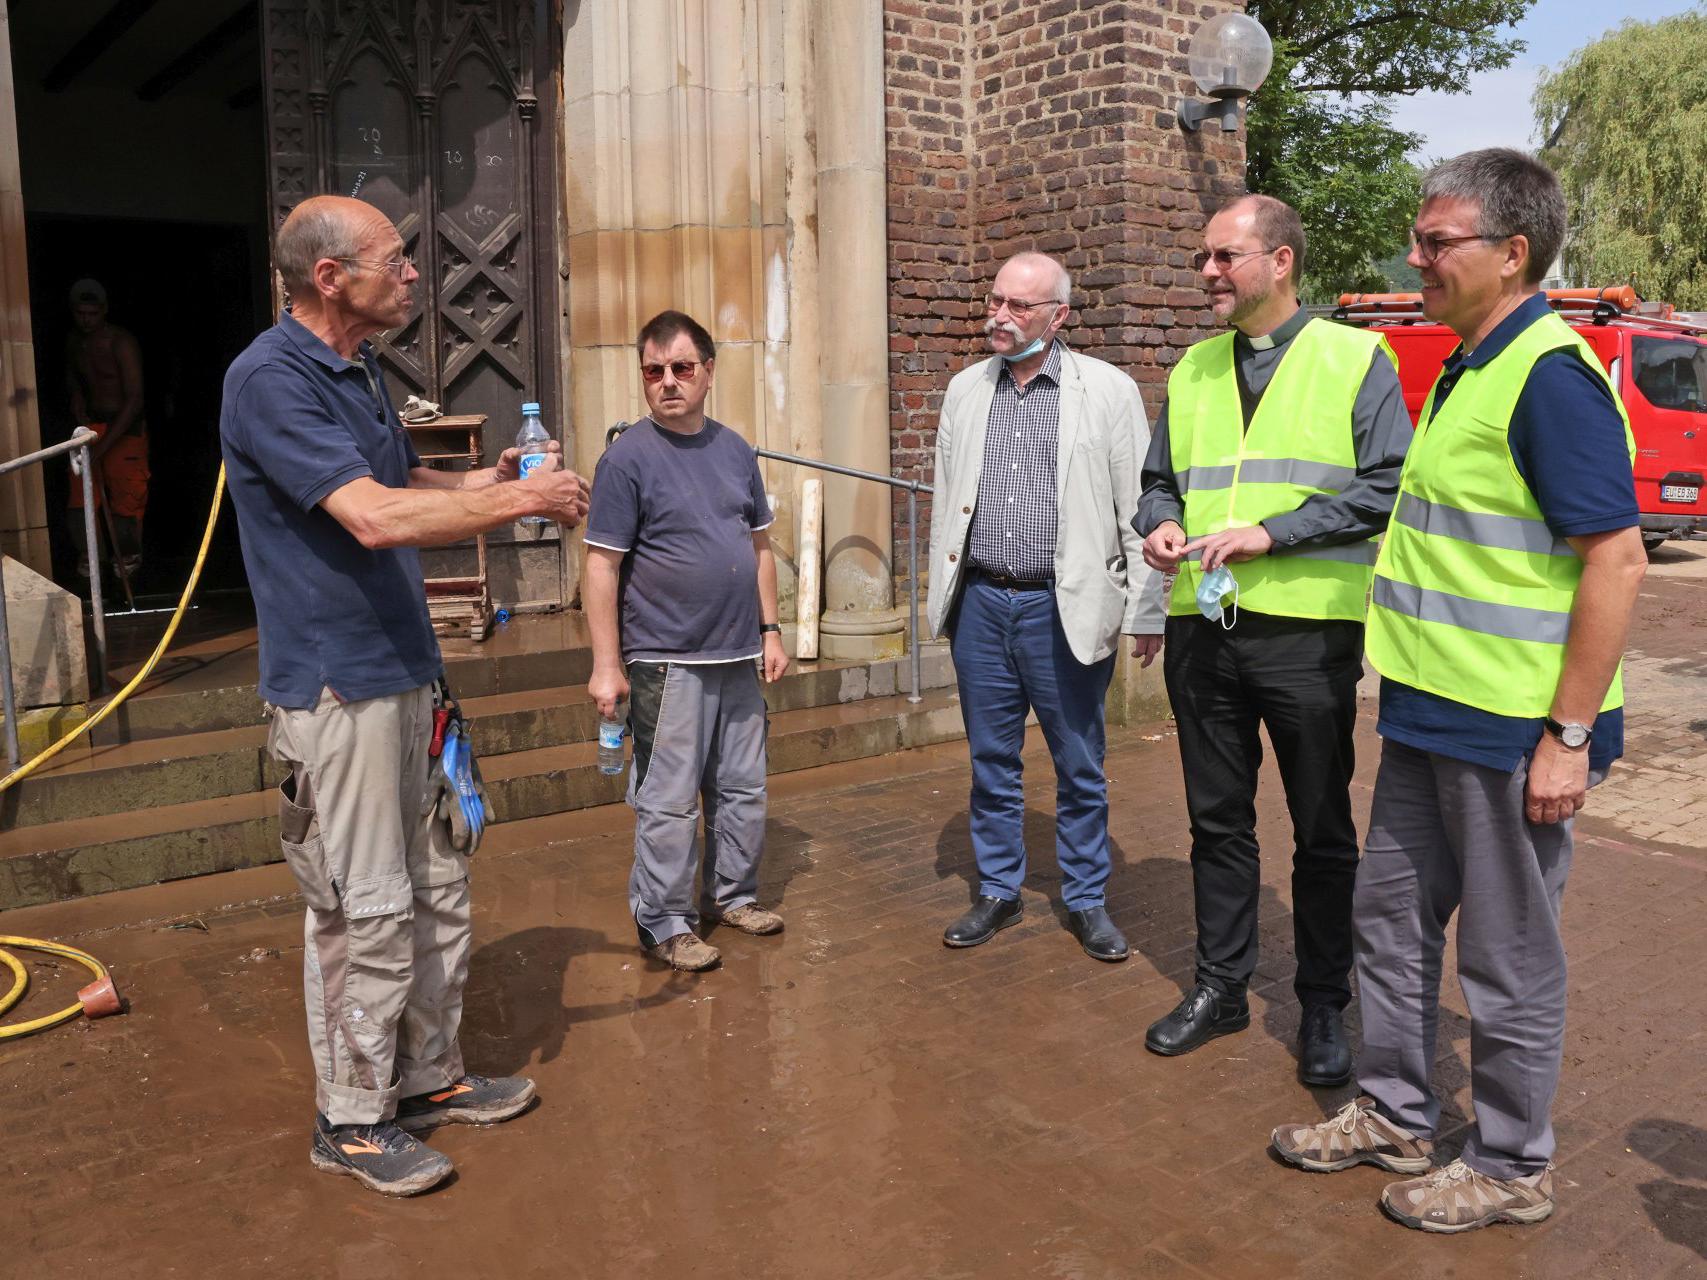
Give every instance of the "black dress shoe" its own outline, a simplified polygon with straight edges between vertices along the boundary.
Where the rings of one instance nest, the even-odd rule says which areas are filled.
[[[1299,1035],[1299,1062],[1298,1075],[1301,1082],[1313,1087],[1334,1087],[1348,1083],[1352,1074],[1352,1055],[1344,1030],[1341,1012],[1329,1005],[1313,1005],[1304,1010]]]
[[[1250,1023],[1248,1007],[1245,996],[1229,997],[1199,983],[1172,1012],[1150,1026],[1145,1039],[1146,1049],[1164,1056],[1176,1056],[1190,1052],[1213,1038],[1245,1029]]]
[[[1129,954],[1127,940],[1111,920],[1103,906],[1099,905],[1081,910],[1069,910],[1068,915],[1070,930],[1080,942],[1086,954],[1095,959],[1108,962],[1126,961]]]
[[[969,911],[957,920],[945,931],[943,939],[946,946],[957,948],[972,947],[988,941],[998,931],[1018,922],[1023,916],[1023,907],[1018,899],[1010,900],[987,896],[980,896]]]

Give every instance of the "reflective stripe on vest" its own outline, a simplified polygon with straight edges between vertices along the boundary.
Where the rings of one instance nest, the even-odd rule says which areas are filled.
[[[1366,654],[1383,676],[1495,714],[1532,718],[1548,714],[1560,678],[1582,563],[1566,541],[1553,535],[1509,448],[1509,423],[1535,362],[1551,352],[1569,350],[1613,388],[1588,344],[1554,313],[1539,317],[1484,367],[1465,369],[1437,415],[1432,390],[1402,473],[1399,499],[1376,566],[1366,637]],[[1601,709],[1622,705],[1621,672],[1613,680]],[[1613,390],[1631,459],[1635,449],[1627,417]]]
[[[1342,492],[1357,476],[1352,410],[1377,349],[1394,356],[1380,335],[1318,319],[1308,322],[1289,343],[1246,428],[1238,389],[1233,334],[1222,334],[1191,347],[1170,376],[1167,409],[1171,459],[1185,511],[1184,529],[1194,539],[1229,528],[1254,526],[1267,518],[1295,510],[1312,496]],[[1372,539],[1346,545],[1293,550],[1279,547],[1268,555],[1228,566],[1239,584],[1239,608],[1273,615],[1317,619],[1361,620],[1379,543]],[[1201,570],[1193,560],[1182,564],[1170,601],[1170,614],[1192,614]]]

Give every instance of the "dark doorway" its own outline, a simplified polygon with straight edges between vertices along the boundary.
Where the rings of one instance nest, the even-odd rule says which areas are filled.
[[[134,334],[140,347],[151,474],[143,535],[144,563],[135,585],[149,604],[174,600],[185,582],[204,530],[219,464],[217,425],[222,380],[227,365],[269,320],[267,188],[258,4],[253,0],[120,0],[109,4],[12,6],[11,36],[26,219],[27,255],[43,443],[65,439],[73,425],[66,373],[70,286],[84,277],[99,281],[108,295],[110,321]],[[44,476],[56,580],[75,587],[77,552],[66,531],[67,466],[50,464]],[[244,579],[234,526],[226,516],[210,552],[201,590],[243,589]]]
[[[67,388],[65,340],[69,326],[68,292],[83,277],[100,281],[109,294],[111,322],[133,333],[141,347],[151,475],[145,533],[146,560],[135,587],[148,596],[176,594],[186,579],[202,537],[220,463],[217,430],[223,372],[266,322],[264,307],[257,316],[252,236],[248,228],[132,219],[66,217],[48,214],[27,216],[27,244],[44,444],[66,438],[72,429]],[[58,514],[65,511],[69,472],[62,464],[45,476],[56,579],[71,586],[76,551]],[[230,511],[225,511],[201,578],[204,590],[238,588],[245,582]]]

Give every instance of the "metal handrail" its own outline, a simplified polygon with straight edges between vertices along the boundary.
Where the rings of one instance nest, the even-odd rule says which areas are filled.
[[[64,454],[77,453],[75,466],[82,478],[85,534],[90,566],[91,602],[96,652],[97,693],[105,691],[107,667],[107,650],[100,574],[99,543],[96,530],[92,464],[88,445],[100,439],[99,434],[85,427],[80,428],[67,440],[0,463],[1,476]],[[15,771],[22,762],[15,704],[16,697],[12,666],[8,620],[5,600],[3,559],[0,555],[0,672],[0,711],[4,715],[7,756],[10,770]]]
[[[911,691],[907,701],[915,704],[921,701],[921,662],[919,626],[917,515],[917,497],[919,493],[933,494],[933,488],[916,480],[903,480],[892,476],[755,447],[755,456],[887,485],[907,492],[909,565],[909,644],[911,663]]]

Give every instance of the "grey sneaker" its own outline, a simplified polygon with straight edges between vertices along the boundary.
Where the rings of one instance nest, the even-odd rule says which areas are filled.
[[[454,1171],[450,1159],[428,1148],[390,1121],[373,1124],[330,1125],[324,1116],[318,1115],[311,1150],[311,1163],[319,1170],[354,1178],[368,1188],[385,1195],[401,1197],[416,1195],[435,1187]]]
[[[1276,1153],[1288,1163],[1312,1172],[1333,1172],[1367,1162],[1397,1173],[1425,1173],[1430,1167],[1433,1144],[1388,1121],[1375,1110],[1373,1099],[1361,1096],[1348,1103],[1331,1119],[1312,1125],[1282,1125],[1273,1131],[1271,1140]]]
[[[673,969],[689,972],[699,972],[717,967],[721,961],[720,952],[692,933],[675,934],[661,943],[645,947],[647,954],[661,960]]]
[[[1459,1233],[1498,1223],[1532,1224],[1548,1218],[1555,1210],[1551,1164],[1537,1174],[1504,1181],[1478,1172],[1459,1159],[1424,1176],[1391,1184],[1381,1193],[1381,1208],[1393,1219],[1409,1227],[1437,1233]]]
[[[406,1132],[419,1133],[447,1123],[490,1125],[513,1118],[529,1108],[536,1097],[534,1081],[521,1077],[488,1078],[475,1075],[466,1075],[454,1083],[434,1092],[400,1099],[395,1123]]]
[[[711,916],[715,923],[734,928],[744,933],[756,936],[768,936],[783,932],[784,922],[778,914],[761,908],[755,904],[749,903],[735,908],[721,916]]]

